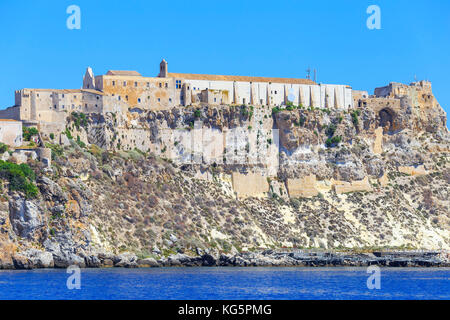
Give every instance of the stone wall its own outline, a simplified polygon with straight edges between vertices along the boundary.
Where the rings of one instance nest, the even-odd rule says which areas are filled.
[[[22,145],[22,122],[13,120],[4,119],[0,119],[0,142],[1,142],[10,146],[17,147]]]
[[[302,178],[292,179],[287,179],[287,187],[289,196],[293,198],[298,197],[312,197],[318,195],[318,191],[316,187],[316,183],[317,183],[315,175],[310,175]]]
[[[269,184],[266,177],[259,173],[250,173],[244,174],[237,172],[232,172],[232,182],[233,188],[239,198],[254,197],[266,197],[269,190]]]
[[[373,191],[373,190],[369,182],[369,181],[368,177],[366,177],[362,180],[349,182],[341,181],[333,181],[334,190],[335,190],[337,194],[341,194],[345,193],[354,192],[366,191],[369,192]]]
[[[412,166],[400,166],[398,167],[398,171],[402,173],[414,176],[422,175],[426,175],[427,173],[427,172],[422,164],[421,166],[416,167]]]

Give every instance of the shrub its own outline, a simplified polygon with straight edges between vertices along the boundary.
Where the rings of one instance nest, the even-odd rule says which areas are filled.
[[[332,124],[330,124],[326,130],[326,132],[327,136],[332,137],[334,134],[336,130],[336,125]]]
[[[351,114],[353,124],[357,127],[359,123],[359,121],[358,117],[360,114],[360,110],[354,110]]]
[[[26,164],[22,164],[18,165],[7,161],[0,160],[0,177],[9,181],[9,191],[20,191],[24,193],[27,198],[32,198],[37,196],[38,190],[36,186],[33,182],[35,179],[35,174],[33,170]]]
[[[2,154],[7,151],[8,151],[9,148],[8,145],[4,144],[5,143],[0,143],[0,153],[2,153]]]
[[[276,114],[282,110],[278,107],[274,107],[273,109],[272,107],[272,114]]]
[[[53,140],[55,137],[54,133],[50,133],[49,137],[51,137],[49,138]]]
[[[77,136],[77,138],[76,142],[81,148],[85,148],[86,146],[86,144],[82,141],[81,140],[79,136]]]
[[[329,148],[333,147],[337,145],[341,142],[342,138],[341,136],[335,136],[331,138],[328,138],[326,141],[326,146]]]
[[[194,116],[196,119],[200,118],[202,114],[201,112],[202,111],[198,109],[194,111]]]
[[[38,130],[37,129],[33,127],[29,128],[27,127],[23,127],[22,129],[23,133],[23,137],[25,141],[30,141],[31,137],[34,135],[38,134]]]
[[[63,147],[59,145],[48,143],[45,144],[46,147],[51,149],[52,153],[52,158],[56,158],[59,157],[63,155]]]

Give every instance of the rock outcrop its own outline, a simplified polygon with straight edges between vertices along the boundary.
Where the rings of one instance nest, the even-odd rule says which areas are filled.
[[[0,268],[36,268],[77,266],[86,267],[228,266],[325,266],[342,265],[437,266],[448,265],[447,253],[450,248],[450,136],[446,127],[446,116],[425,83],[406,86],[394,84],[377,90],[375,96],[357,99],[353,110],[305,108],[299,105],[280,108],[240,106],[177,107],[170,110],[96,114],[87,115],[85,124],[78,128],[69,120],[67,129],[81,138],[75,141],[68,138],[63,145],[49,145],[53,152],[51,166],[45,169],[37,160],[27,159],[36,176],[37,196],[31,196],[10,186],[15,183],[6,174],[1,177],[3,187],[0,191]],[[198,152],[199,142],[209,141],[207,154]],[[421,254],[414,250],[430,251]]]

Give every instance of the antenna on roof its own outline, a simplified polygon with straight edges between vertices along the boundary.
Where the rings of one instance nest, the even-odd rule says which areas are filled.
[[[314,69],[314,82],[316,82],[317,78],[316,80],[317,76],[317,71],[318,70]]]
[[[308,69],[306,71],[307,74],[306,77],[308,79],[312,78],[311,77],[311,70],[309,66]]]

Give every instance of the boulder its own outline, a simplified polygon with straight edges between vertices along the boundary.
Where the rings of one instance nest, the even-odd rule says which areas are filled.
[[[14,265],[17,269],[23,269],[46,268],[50,268],[54,267],[54,263],[53,256],[50,252],[46,252],[41,250],[31,248],[17,254],[13,257]]]
[[[23,238],[32,239],[36,230],[40,228],[44,225],[42,219],[42,214],[41,209],[37,206],[35,202],[28,200],[24,199],[17,195],[15,195],[10,199],[9,204],[9,216],[13,230],[17,235]]]
[[[64,202],[65,202],[69,199],[68,198],[67,194],[63,191],[59,185],[50,179],[44,176],[42,176],[37,179],[37,183],[40,190],[42,194],[47,201]]]
[[[156,260],[150,257],[149,258],[141,259],[138,260],[137,263],[139,267],[158,267],[160,266]]]

